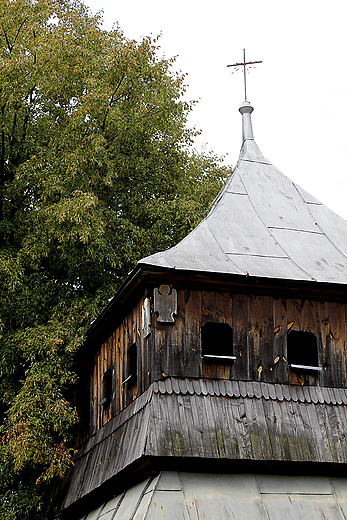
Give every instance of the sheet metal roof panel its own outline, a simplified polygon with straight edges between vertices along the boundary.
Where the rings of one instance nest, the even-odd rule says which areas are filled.
[[[248,194],[249,199],[255,211],[265,226],[270,227],[283,227],[291,229],[302,229],[308,231],[317,231],[317,227],[302,196],[292,181],[272,165],[264,165],[264,164],[241,161],[240,170],[242,169],[242,179]]]
[[[226,193],[222,201],[211,215],[205,221],[209,230],[224,253],[252,254],[257,255],[281,257],[287,256],[276,242],[269,231],[260,219],[254,209],[252,202],[248,196]]]
[[[322,202],[318,200],[318,199],[308,192],[301,187],[299,185],[295,184],[296,189],[298,190],[302,197],[305,202],[309,204],[314,204],[322,206],[323,204]]]
[[[112,520],[114,516],[115,512],[115,510],[110,510],[109,512],[103,513],[99,516],[99,520]]]
[[[99,517],[101,511],[103,507],[101,506],[100,506],[95,509],[89,512],[89,514],[85,517],[83,517],[83,519],[88,520],[97,520]]]
[[[254,140],[255,139],[246,139],[243,143],[240,151],[239,162],[242,160],[246,160],[258,162],[265,164],[272,164],[268,159],[264,157],[258,146]]]
[[[236,170],[231,176],[230,179],[230,183],[226,185],[225,191],[229,193],[235,194],[238,195],[243,195],[247,196],[248,194],[244,185],[241,178],[240,172]],[[220,193],[219,198],[220,200],[222,197],[223,193]],[[215,206],[218,199],[218,196],[214,204]]]
[[[179,476],[177,472],[173,471],[165,471],[160,473],[159,480],[156,486],[156,490],[159,491],[180,491],[182,488],[182,484]]]
[[[114,513],[114,511],[119,507],[120,503],[124,496],[124,493],[121,493],[110,500],[106,503],[102,510],[101,514],[103,515],[111,511],[113,511],[113,515]]]
[[[142,517],[141,520],[190,520],[189,514],[187,510],[182,490],[178,491],[156,491],[152,498],[145,517]],[[138,520],[135,516],[134,519],[130,518],[127,520]],[[118,520],[117,515],[114,520]]]
[[[135,513],[137,512],[137,508],[150,482],[148,479],[131,488],[127,491],[116,513],[117,520],[128,520],[134,517]]]
[[[157,253],[141,260],[138,264],[142,264],[186,270],[239,274],[245,274],[227,257],[222,249],[218,245],[215,238],[208,228],[207,221],[203,220],[195,230],[186,237],[176,246],[165,252]]]
[[[230,518],[236,518],[239,520],[267,520],[267,516],[263,506],[261,498],[258,491],[256,481],[253,475],[217,475],[181,473],[182,482],[187,506],[191,520],[200,520],[204,518],[223,520],[230,520]]]
[[[134,515],[129,518],[132,520],[144,520],[147,518],[151,518],[148,516],[148,512],[152,499],[153,495],[153,491],[149,493],[145,493],[140,499],[140,503],[136,505],[138,506]],[[115,520],[117,518],[117,514],[116,516],[111,520]],[[123,520],[129,520],[127,519],[123,518],[125,519]]]
[[[347,517],[347,486],[346,479],[338,478],[331,478],[331,483],[338,503],[345,517],[346,519]]]
[[[294,280],[311,281],[312,277],[300,267],[294,263],[292,259],[284,257],[280,258],[276,257],[255,255],[237,254],[229,254],[228,252],[227,257],[242,271],[250,276],[259,276],[269,278],[274,278],[286,280]]]
[[[341,512],[334,496],[321,495],[317,494],[313,495],[299,495],[279,494],[271,495],[263,495],[264,504],[267,511],[269,520],[292,520],[296,519],[315,520],[329,519],[330,520],[345,520]]]
[[[340,250],[343,254],[347,256],[347,238],[346,229],[347,223],[338,215],[329,210],[325,205],[309,204],[308,207],[317,225],[320,229],[328,238],[336,248]]]
[[[323,476],[316,476],[313,480],[311,476],[301,475],[291,475],[293,476],[285,475],[256,475],[257,484],[261,494],[281,494],[285,493],[292,494],[302,494],[300,495],[308,494],[331,495],[333,492],[329,477]]]
[[[321,282],[347,283],[347,257],[342,254],[324,234],[313,233],[286,229],[271,229],[276,239],[282,246],[293,262],[306,272],[309,273],[314,280]],[[347,232],[347,222],[346,224],[346,234]]]

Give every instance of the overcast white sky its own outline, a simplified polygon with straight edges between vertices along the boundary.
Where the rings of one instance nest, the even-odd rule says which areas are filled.
[[[242,48],[246,49],[246,60],[263,60],[262,64],[247,75],[247,89],[248,99],[254,107],[253,124],[255,139],[264,155],[280,170],[341,216],[347,220],[347,145],[345,123],[347,112],[346,28],[347,4],[344,0],[242,0],[216,0],[209,2],[197,0],[85,0],[94,12],[103,8],[106,29],[118,22],[127,37],[137,39],[145,35],[163,33],[160,42],[162,53],[169,57],[177,55],[177,67],[187,74],[187,98],[200,100],[190,118],[190,124],[202,130],[203,134],[196,144],[198,150],[206,142],[206,149],[221,155],[228,154],[227,163],[236,164],[241,144],[241,116],[237,111],[243,100],[243,78],[241,70],[234,74],[225,66],[242,60]]]

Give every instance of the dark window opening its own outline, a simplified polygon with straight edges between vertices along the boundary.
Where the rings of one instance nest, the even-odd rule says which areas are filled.
[[[214,323],[210,322],[203,325],[201,331],[202,353],[204,361],[207,361],[225,363],[233,362],[236,358],[233,354],[233,331],[229,324],[223,323]]]
[[[288,363],[291,368],[295,370],[316,371],[320,371],[323,369],[318,366],[318,358],[317,337],[311,332],[292,331],[288,333],[287,348],[287,353]]]
[[[134,343],[128,347],[127,356],[127,376],[125,380],[123,381],[123,385],[125,384],[132,385],[136,384],[137,378],[137,345],[138,344]]]
[[[109,407],[111,402],[112,396],[112,369],[110,368],[104,373],[103,380],[103,398],[99,404],[99,406],[103,406],[104,408],[105,409]]]

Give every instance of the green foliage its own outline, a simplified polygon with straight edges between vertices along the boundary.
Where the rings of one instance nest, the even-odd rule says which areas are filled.
[[[184,77],[172,71],[173,60],[159,59],[157,43],[149,38],[137,42],[127,39],[118,28],[108,32],[101,29],[99,15],[92,16],[79,0],[2,0],[0,4],[0,364],[0,388],[2,419],[0,453],[0,517],[6,519],[29,519],[55,518],[57,512],[49,505],[52,499],[52,486],[71,465],[72,452],[70,445],[72,427],[78,419],[75,411],[66,398],[66,388],[76,382],[73,366],[74,355],[83,342],[85,331],[139,258],[174,245],[202,219],[228,171],[217,158],[190,151],[194,134],[185,124],[192,105],[181,100],[184,89]]]

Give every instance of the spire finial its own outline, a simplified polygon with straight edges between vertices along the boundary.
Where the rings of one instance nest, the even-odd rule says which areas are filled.
[[[253,108],[249,102],[248,101],[244,101],[239,109],[239,111],[242,115],[242,140],[243,144],[246,140],[254,140],[252,124],[251,117],[252,111],[253,113]]]
[[[243,62],[237,63],[231,65],[227,65],[227,67],[238,67],[242,66],[243,67],[244,77],[244,89],[245,101],[247,101],[246,79],[246,70],[247,65],[258,64],[263,62],[261,61],[252,61],[246,62],[245,53],[245,49],[243,49]]]

